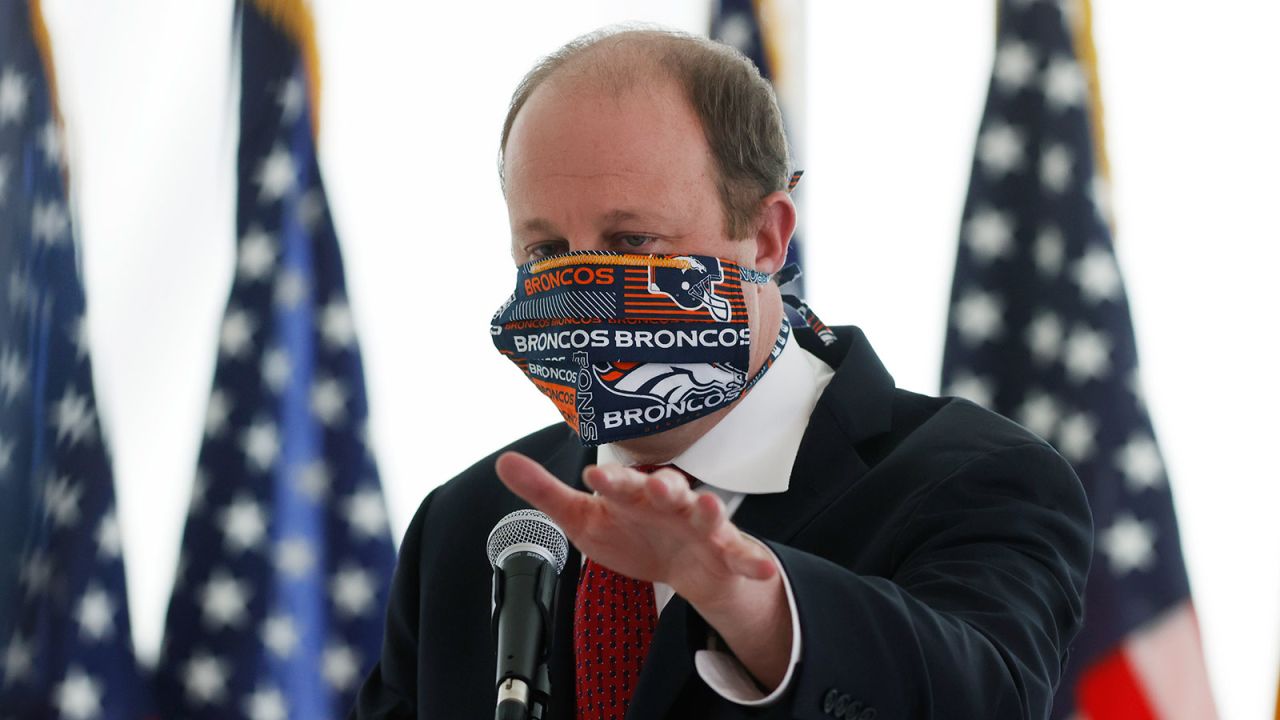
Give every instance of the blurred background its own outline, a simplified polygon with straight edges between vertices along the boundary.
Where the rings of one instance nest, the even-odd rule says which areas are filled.
[[[1111,160],[1117,255],[1129,296],[1141,359],[1142,382],[1171,481],[1212,683],[1222,718],[1265,718],[1273,712],[1280,646],[1280,476],[1271,454],[1277,432],[1280,286],[1280,83],[1280,4],[1255,0],[1203,3],[1096,0],[1094,22]],[[532,62],[577,35],[610,23],[638,20],[706,33],[711,6],[704,0],[427,3],[314,2],[323,77],[319,153],[365,365],[370,411],[369,432],[397,539],[425,493],[506,442],[559,417],[490,344],[487,320],[513,287],[506,214],[496,175],[497,140],[510,93]],[[143,661],[156,659],[212,381],[218,334],[234,268],[235,162],[239,89],[230,3],[47,0],[44,5],[56,63],[88,302],[88,330],[101,419],[114,464],[134,638]],[[807,300],[827,323],[862,326],[900,387],[936,395],[961,215],[993,60],[994,10],[991,0],[781,3],[788,120],[805,176],[796,193],[805,243]]]

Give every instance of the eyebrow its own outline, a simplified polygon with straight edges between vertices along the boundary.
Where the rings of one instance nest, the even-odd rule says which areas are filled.
[[[534,218],[521,223],[520,230],[524,232],[543,233],[551,235],[559,235],[558,231],[552,222],[544,218]],[[624,209],[615,209],[605,214],[602,218],[604,224],[609,225],[640,219],[642,216],[636,212]]]

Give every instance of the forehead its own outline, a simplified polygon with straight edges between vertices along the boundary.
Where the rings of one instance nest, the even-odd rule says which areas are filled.
[[[624,88],[611,88],[577,78],[552,76],[536,89],[515,118],[504,155],[508,202],[514,221],[519,213],[549,212],[571,200],[579,205],[596,203],[612,209],[640,204],[703,200],[709,191],[714,199],[711,153],[698,119],[675,81],[659,77],[637,81]]]

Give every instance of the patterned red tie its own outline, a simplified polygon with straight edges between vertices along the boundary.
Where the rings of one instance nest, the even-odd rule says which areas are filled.
[[[657,613],[653,584],[616,573],[588,558],[582,567],[575,602],[574,637],[578,720],[620,720],[625,716],[657,623]],[[635,470],[650,473],[663,466],[636,466]]]

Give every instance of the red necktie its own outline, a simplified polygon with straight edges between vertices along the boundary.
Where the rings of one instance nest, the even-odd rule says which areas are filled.
[[[625,716],[657,623],[657,613],[653,584],[621,575],[588,558],[582,567],[575,602],[574,637],[578,720],[619,720]],[[636,466],[636,470],[650,474],[661,466]]]

